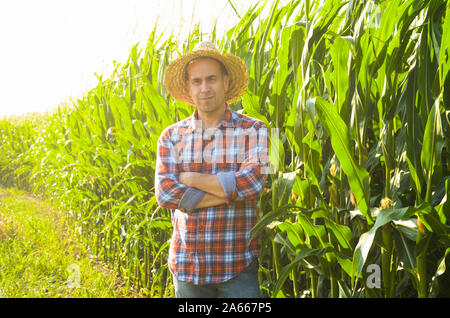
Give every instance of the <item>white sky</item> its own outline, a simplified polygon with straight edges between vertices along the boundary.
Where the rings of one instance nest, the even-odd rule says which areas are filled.
[[[62,101],[83,96],[83,93],[96,85],[98,81],[94,74],[103,74],[104,78],[109,76],[113,70],[113,60],[125,63],[131,46],[139,42],[143,46],[154,27],[157,15],[159,17],[158,27],[162,31],[166,26],[170,33],[173,29],[175,34],[183,34],[189,30],[194,16],[194,21],[200,21],[201,30],[208,33],[216,17],[218,28],[229,28],[239,21],[227,0],[32,0],[1,0],[0,5],[0,116],[44,111],[55,108]],[[252,1],[232,0],[239,12],[243,13]]]

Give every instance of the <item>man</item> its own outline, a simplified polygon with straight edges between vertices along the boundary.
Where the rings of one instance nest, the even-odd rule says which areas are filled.
[[[268,137],[266,125],[258,120],[232,111],[228,104],[237,100],[245,92],[248,82],[248,73],[242,59],[230,54],[221,55],[213,43],[201,42],[192,51],[170,63],[165,74],[164,84],[171,95],[177,99],[195,106],[193,115],[166,128],[158,140],[155,189],[157,202],[161,206],[172,210],[173,234],[169,252],[169,267],[174,277],[175,297],[260,297],[257,261],[259,242],[251,237],[250,230],[257,222],[259,196],[264,187],[265,175],[263,169],[268,160]]]

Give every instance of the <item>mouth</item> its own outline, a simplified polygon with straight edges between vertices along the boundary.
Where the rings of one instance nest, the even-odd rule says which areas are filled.
[[[213,98],[212,94],[211,96],[203,96],[199,98],[201,101],[208,101],[213,99]]]

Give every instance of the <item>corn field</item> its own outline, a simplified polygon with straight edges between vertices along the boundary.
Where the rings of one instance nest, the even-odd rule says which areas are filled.
[[[173,284],[166,262],[172,231],[170,211],[158,206],[154,194],[154,182],[157,139],[164,128],[192,114],[193,108],[172,98],[162,85],[165,68],[172,59],[192,49],[201,40],[215,41],[221,51],[229,51],[245,60],[250,76],[249,87],[242,99],[230,107],[266,122],[270,131],[279,131],[271,139],[271,161],[280,163],[269,177],[260,202],[260,216],[252,234],[260,236],[262,244],[259,275],[263,297],[450,297],[449,253],[450,247],[450,3],[443,0],[404,0],[320,1],[302,0],[282,6],[277,1],[256,4],[248,9],[239,22],[218,39],[216,31],[203,35],[196,25],[183,42],[170,37],[165,41],[153,30],[144,46],[134,45],[125,63],[115,62],[112,77],[98,76],[98,84],[84,96],[47,114],[0,120],[0,184],[41,194],[72,215],[79,232],[92,252],[108,262],[127,283],[144,289],[150,297],[173,297]],[[259,18],[266,5],[271,9],[266,19]]]

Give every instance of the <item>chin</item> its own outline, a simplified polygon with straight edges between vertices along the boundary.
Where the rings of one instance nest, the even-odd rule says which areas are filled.
[[[199,103],[199,109],[203,111],[214,111],[221,107],[217,107],[215,103],[214,104],[210,102],[211,103]]]

